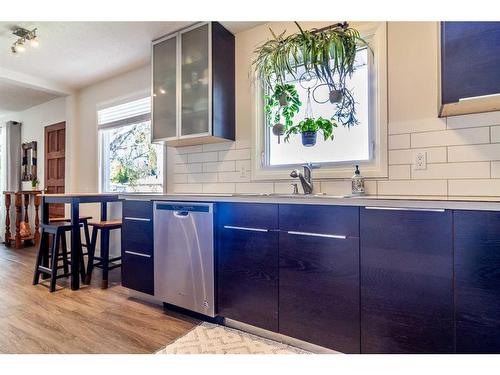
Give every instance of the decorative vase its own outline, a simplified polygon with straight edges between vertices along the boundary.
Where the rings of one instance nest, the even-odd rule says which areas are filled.
[[[317,132],[311,131],[301,132],[302,140],[302,142],[303,146],[307,147],[311,147],[315,145],[316,143],[317,136]]]
[[[343,91],[341,90],[331,90],[329,94],[329,100],[331,104],[337,103],[341,101],[343,97]]]

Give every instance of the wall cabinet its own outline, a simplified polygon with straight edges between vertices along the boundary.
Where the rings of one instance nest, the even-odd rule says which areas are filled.
[[[449,353],[454,351],[453,288],[453,256],[452,211],[373,208],[362,208],[360,212],[361,308],[361,353]]]
[[[278,240],[279,236],[277,231],[278,219],[278,206],[273,204],[230,204],[223,203],[217,205],[218,281],[218,315],[272,331],[278,332]]]
[[[153,223],[152,219],[153,211],[152,201],[123,200],[122,219],[123,220],[121,239],[122,265],[121,269],[122,281],[122,285],[128,288],[152,295],[154,294],[154,263],[153,242]]]
[[[359,239],[358,234],[359,222],[358,207],[280,205],[280,231],[279,248],[280,258],[279,281],[279,333],[346,353],[360,353],[359,288]]]
[[[152,141],[164,141],[171,146],[179,146],[218,142],[235,139],[235,51],[234,36],[217,22],[209,22],[194,26],[153,42],[152,53]]]
[[[440,115],[445,116],[499,110],[500,106],[500,96],[494,97],[483,97],[490,95],[500,94],[500,71],[498,67],[500,63],[500,22],[441,22],[441,96],[442,106]]]
[[[500,353],[500,212],[476,211],[454,211],[455,253],[455,292],[456,314],[456,352],[461,353]]]

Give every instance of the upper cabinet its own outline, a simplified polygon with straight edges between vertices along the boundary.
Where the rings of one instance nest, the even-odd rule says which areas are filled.
[[[500,110],[500,71],[498,67],[500,63],[500,22],[441,22],[441,102],[440,117]]]
[[[194,26],[153,42],[152,57],[152,110],[153,142],[165,142],[170,146],[179,146],[212,143],[235,139],[235,37],[218,22],[208,22]]]

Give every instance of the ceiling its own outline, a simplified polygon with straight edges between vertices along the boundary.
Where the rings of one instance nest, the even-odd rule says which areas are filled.
[[[15,22],[0,22],[0,68],[22,74],[44,79],[72,89],[78,89],[110,77],[147,64],[150,57],[150,44],[152,40],[175,31],[194,23],[192,22]],[[40,47],[36,49],[28,47],[26,53],[14,55],[10,52],[10,47],[16,38],[11,31],[14,26],[19,26],[29,29],[36,27],[40,42]],[[237,33],[256,26],[264,22],[220,22],[233,32]],[[9,95],[0,94],[0,100]],[[4,102],[0,102],[2,108]]]
[[[0,117],[3,113],[10,112],[16,112],[24,110],[59,97],[59,95],[28,87],[0,79]]]

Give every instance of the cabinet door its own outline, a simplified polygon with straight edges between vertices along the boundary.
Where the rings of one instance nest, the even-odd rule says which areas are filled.
[[[210,79],[209,58],[209,23],[180,34],[181,42],[181,130],[181,136],[205,135],[210,132],[209,90]]]
[[[278,331],[278,250],[279,234],[275,229],[277,225],[277,205],[257,204],[221,204],[217,206],[218,216],[217,246],[218,250],[218,315],[276,332]]]
[[[500,212],[462,211],[455,211],[454,215],[455,235],[455,292],[456,314],[456,349],[458,353],[500,353]]]
[[[500,93],[500,71],[498,67],[500,63],[500,22],[441,22],[441,28],[442,100],[443,104],[458,102],[460,99]]]
[[[359,305],[359,238],[332,238],[310,234],[291,234],[287,232],[280,232],[279,309],[279,327],[280,333],[345,353],[360,353]]]
[[[134,252],[126,250],[122,252],[122,285],[128,288],[152,295],[154,294],[154,265],[152,255]]]
[[[448,353],[454,351],[453,308],[453,272],[452,217],[451,212],[447,211],[384,209],[370,209],[362,208],[360,213],[361,265],[361,353]]]
[[[153,140],[163,140],[177,137],[177,103],[176,96],[177,76],[177,37],[174,36],[153,45],[153,96],[152,100],[153,106],[152,108]]]

